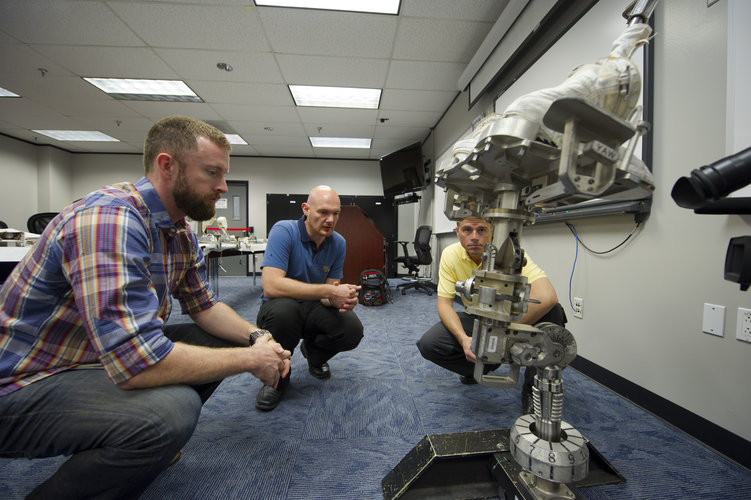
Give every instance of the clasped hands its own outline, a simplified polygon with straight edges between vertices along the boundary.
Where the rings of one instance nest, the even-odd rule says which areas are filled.
[[[257,355],[258,367],[252,370],[251,373],[262,381],[264,385],[270,385],[276,388],[279,380],[284,377],[289,373],[291,352],[285,349],[270,335],[263,335],[258,338],[250,349]]]
[[[334,286],[334,294],[329,299],[331,306],[337,308],[339,312],[344,312],[353,310],[358,303],[358,293],[361,288],[359,285],[347,284],[341,284],[337,281],[332,283]]]

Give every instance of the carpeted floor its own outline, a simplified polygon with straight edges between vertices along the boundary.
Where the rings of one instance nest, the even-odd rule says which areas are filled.
[[[256,499],[345,500],[382,498],[381,480],[427,434],[509,428],[520,414],[519,391],[461,385],[457,376],[423,360],[414,343],[437,319],[434,297],[415,290],[394,294],[394,303],[378,307],[359,306],[356,310],[365,326],[365,338],[356,350],[336,356],[330,362],[332,377],[326,381],[313,378],[299,353],[292,357],[292,383],[278,409],[266,414],[255,409],[254,401],[261,382],[248,374],[226,379],[204,407],[200,421],[179,462],[162,473],[143,496],[147,499]],[[739,467],[569,367],[564,373],[565,395],[563,418],[581,432],[626,479],[624,483],[580,489],[586,499],[751,499],[751,472]],[[65,461],[61,458],[37,460],[0,460],[0,499],[20,499]],[[260,304],[260,286],[252,287],[252,278],[221,278],[219,297],[253,322]],[[184,322],[178,307],[170,322]]]

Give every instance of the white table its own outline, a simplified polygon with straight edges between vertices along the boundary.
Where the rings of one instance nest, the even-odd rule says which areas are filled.
[[[0,262],[9,262],[18,263],[28,252],[31,248],[31,246],[25,246],[21,247],[0,247]]]
[[[266,246],[265,242],[239,245],[235,244],[222,244],[221,248],[217,245],[201,245],[207,260],[207,272],[210,284],[213,290],[218,294],[219,258],[224,256],[241,255],[251,255],[253,266],[253,284],[256,285],[256,279],[257,275],[256,268],[256,254],[261,254],[265,252]]]

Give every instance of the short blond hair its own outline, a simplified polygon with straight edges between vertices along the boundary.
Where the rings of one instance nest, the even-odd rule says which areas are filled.
[[[193,150],[197,147],[197,136],[203,136],[227,151],[231,151],[231,145],[223,133],[215,127],[200,120],[183,116],[172,116],[162,119],[155,123],[148,132],[144,145],[143,161],[146,175],[150,172],[154,162],[159,153],[165,152],[170,154],[178,160],[187,152]]]

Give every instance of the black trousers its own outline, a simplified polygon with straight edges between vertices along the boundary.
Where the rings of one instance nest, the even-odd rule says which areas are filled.
[[[474,374],[474,364],[468,361],[460,344],[442,322],[438,322],[426,332],[417,343],[417,347],[424,358],[459,375],[470,376]],[[560,304],[556,304],[549,312],[540,319],[537,323],[550,322],[564,327],[567,320],[564,310]],[[474,319],[477,317],[460,310],[458,314],[464,330],[468,336],[472,337]],[[536,370],[532,367],[525,368],[523,390],[530,390]]]
[[[363,326],[356,314],[352,311],[341,313],[337,309],[325,306],[319,301],[299,301],[289,298],[275,298],[261,304],[257,318],[257,325],[271,332],[275,340],[288,350],[293,351],[302,338],[310,365],[319,366],[326,362],[338,353],[354,349],[360,342],[363,337]]]

